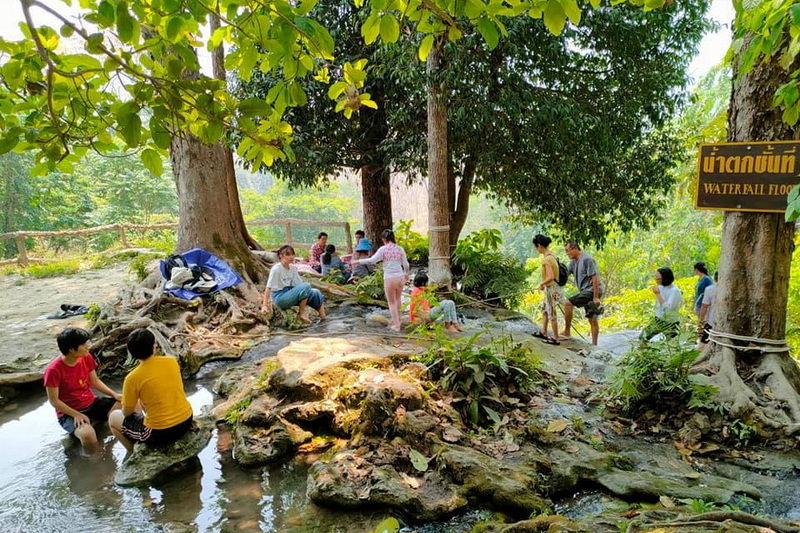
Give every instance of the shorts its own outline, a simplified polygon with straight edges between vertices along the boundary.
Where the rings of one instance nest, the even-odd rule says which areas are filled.
[[[129,439],[136,442],[143,442],[151,446],[159,446],[169,444],[175,442],[187,432],[192,427],[193,421],[193,417],[191,416],[183,422],[169,428],[161,429],[153,429],[145,426],[143,413],[134,413],[125,417],[123,421],[122,430],[123,435]]]
[[[562,289],[557,283],[554,282],[544,287],[544,298],[541,305],[541,309],[543,313],[548,315],[549,319],[554,320],[557,315],[556,311],[563,298]]]
[[[92,423],[107,421],[109,412],[116,402],[115,398],[105,397],[97,397],[89,407],[79,411],[89,417]],[[57,419],[62,428],[70,435],[74,434],[75,428],[74,418],[67,415],[63,415]]]
[[[568,298],[574,307],[585,308],[585,315],[587,319],[593,319],[603,314],[604,309],[602,305],[595,304],[594,301],[593,291],[582,291]]]

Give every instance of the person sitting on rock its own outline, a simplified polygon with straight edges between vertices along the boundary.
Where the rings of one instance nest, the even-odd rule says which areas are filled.
[[[335,283],[343,284],[347,282],[351,274],[347,266],[337,254],[335,245],[331,244],[326,244],[325,252],[321,257],[321,274],[332,278]]]
[[[152,332],[144,328],[139,328],[130,333],[127,340],[127,348],[130,355],[138,361],[138,365],[127,375],[123,383],[122,402],[122,410],[113,412],[109,420],[112,432],[129,452],[133,451],[133,442],[143,442],[150,446],[158,446],[173,443],[183,436],[193,425],[193,411],[185,395],[179,364],[173,356],[154,356],[155,338]],[[138,406],[144,409],[144,414],[138,410]]]
[[[262,307],[262,312],[270,312],[273,303],[283,310],[298,306],[298,319],[310,324],[307,307],[310,306],[318,312],[321,319],[326,319],[323,294],[317,289],[312,288],[310,284],[303,281],[293,263],[296,255],[292,245],[283,245],[278,251],[279,262],[271,268],[263,298]]]
[[[430,301],[431,295],[426,289],[429,279],[426,273],[420,272],[416,274],[413,282],[414,286],[411,292],[411,302],[409,307],[410,319],[411,323],[427,323],[442,319],[446,331],[454,331],[458,332],[462,331],[458,324],[458,318],[455,303],[451,300],[442,300],[432,308]]]
[[[371,263],[361,262],[360,260],[368,258],[372,248],[372,244],[367,238],[361,238],[355,248],[355,263],[351,267],[351,276],[349,282],[354,283],[374,273],[376,269],[376,265]]]
[[[98,442],[93,423],[107,421],[111,412],[120,407],[121,395],[106,385],[96,374],[97,365],[95,360],[88,350],[89,332],[83,329],[70,327],[62,331],[56,339],[61,354],[48,365],[44,373],[44,383],[49,403],[55,408],[59,423],[65,431],[79,440],[87,452],[97,451]],[[106,395],[106,397],[96,397],[92,388]]]

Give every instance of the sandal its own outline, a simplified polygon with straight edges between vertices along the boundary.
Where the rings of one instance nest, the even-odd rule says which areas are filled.
[[[541,333],[540,331],[536,331],[536,332],[532,334],[532,336],[540,339],[545,340],[549,338],[549,337]]]
[[[547,337],[547,338],[543,340],[544,343],[552,345],[560,345],[561,343],[557,340],[551,337]]]

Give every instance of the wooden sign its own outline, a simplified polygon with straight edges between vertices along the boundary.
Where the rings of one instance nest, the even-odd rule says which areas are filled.
[[[698,179],[696,197],[696,208],[733,211],[784,212],[787,206],[787,194],[800,180],[800,141],[776,141],[770,142],[727,143],[704,144],[700,146],[698,160]]]

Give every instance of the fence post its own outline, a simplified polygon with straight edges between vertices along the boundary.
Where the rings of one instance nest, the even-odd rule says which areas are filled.
[[[286,244],[291,245],[289,246],[294,246],[293,239],[292,231],[291,222],[286,222],[285,225],[285,230]]]
[[[344,223],[344,228],[346,236],[346,242],[348,250],[348,253],[352,254],[354,251],[350,225],[348,221]]]
[[[126,238],[125,227],[121,225],[120,224],[118,228],[120,239],[122,244],[124,248],[129,248],[129,246],[128,242]]]
[[[29,266],[29,260],[26,249],[25,240],[25,236],[17,236],[16,240],[18,251],[18,262],[21,266],[25,267]]]

